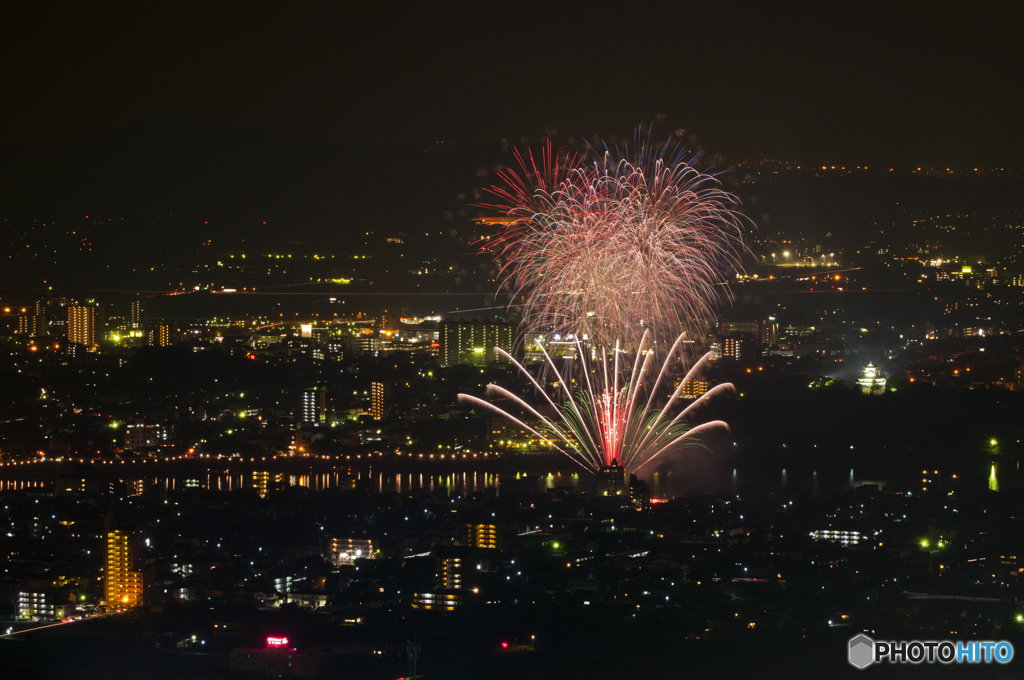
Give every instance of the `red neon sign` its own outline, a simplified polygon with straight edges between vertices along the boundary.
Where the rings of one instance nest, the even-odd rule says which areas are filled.
[[[279,647],[286,646],[290,643],[287,637],[275,637],[271,636],[266,638],[266,642],[268,647]]]

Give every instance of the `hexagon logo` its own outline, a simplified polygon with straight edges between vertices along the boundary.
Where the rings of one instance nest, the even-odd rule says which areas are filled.
[[[874,655],[874,640],[863,634],[859,634],[849,640],[848,647],[848,660],[850,664],[859,669],[863,669],[872,664]]]

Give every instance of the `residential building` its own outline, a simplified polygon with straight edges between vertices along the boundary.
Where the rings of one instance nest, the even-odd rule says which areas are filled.
[[[503,548],[504,540],[504,525],[498,524],[482,523],[484,524],[468,524],[465,526],[464,541],[464,545],[472,548],[491,549],[495,549],[499,550]]]
[[[387,383],[379,382],[371,382],[371,405],[370,414],[374,421],[380,421],[387,418],[389,409],[390,387]]]
[[[112,530],[107,535],[106,584],[105,590],[107,606],[113,608],[130,608],[143,604],[143,567],[145,563],[145,540],[140,530]]]
[[[484,320],[476,319],[463,319],[447,319],[439,325],[440,357],[442,365],[449,366],[460,364],[467,364],[483,366],[506,362],[505,357],[497,349],[511,352],[513,339],[513,325],[505,321],[488,319]]]
[[[375,559],[375,552],[372,539],[366,538],[334,538],[330,541],[328,559],[335,564],[352,564],[358,559]]]
[[[322,387],[315,387],[303,390],[302,397],[300,419],[301,423],[308,425],[319,425],[325,422],[327,413],[326,408],[326,388]]]
[[[97,346],[103,334],[104,326],[103,308],[98,306],[72,305],[67,307],[67,334],[69,342],[90,347]]]

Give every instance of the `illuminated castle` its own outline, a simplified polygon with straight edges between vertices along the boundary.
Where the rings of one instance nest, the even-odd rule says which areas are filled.
[[[880,393],[884,392],[886,381],[885,377],[880,377],[878,369],[870,362],[861,372],[861,376],[857,382],[866,394]]]

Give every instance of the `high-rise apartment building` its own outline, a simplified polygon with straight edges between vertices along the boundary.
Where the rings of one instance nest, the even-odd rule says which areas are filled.
[[[743,332],[735,332],[721,338],[721,356],[724,358],[731,358],[737,360],[744,360],[754,358],[756,341],[753,335]]]
[[[463,588],[463,576],[465,560],[461,556],[455,555],[438,555],[435,560],[435,587],[442,590],[457,590]]]
[[[22,308],[18,317],[18,324],[17,333],[23,335],[31,336],[35,337],[40,336],[44,336],[48,334],[48,327],[45,313],[46,307],[46,300],[38,300],[29,307]]]
[[[371,387],[371,406],[370,415],[376,421],[384,420],[388,414],[388,410],[390,394],[389,384],[381,382],[372,382]]]
[[[140,530],[112,530],[107,535],[106,584],[106,605],[111,608],[131,608],[143,603],[143,567],[145,563],[145,540]]]
[[[464,538],[466,545],[472,548],[487,549],[495,549],[499,550],[503,548],[504,538],[504,525],[500,524],[494,524],[485,523],[481,524],[466,524]]]
[[[103,333],[104,319],[102,307],[81,305],[72,305],[67,307],[67,336],[69,342],[90,347],[98,345]]]
[[[32,337],[42,336],[47,334],[47,324],[45,315],[40,313],[36,313],[32,310],[28,310],[19,314],[18,321],[18,333],[23,335],[34,336]]]
[[[129,326],[132,329],[140,329],[144,328],[146,320],[146,303],[141,300],[136,300],[131,303]]]
[[[314,425],[319,425],[326,421],[326,388],[320,387],[303,390],[302,397],[300,415],[300,420],[303,424]]]
[[[172,345],[172,338],[171,327],[167,324],[159,324],[150,328],[147,332],[147,346],[157,346],[162,347]]]
[[[381,320],[381,330],[383,331],[392,333],[401,331],[402,327],[400,314],[394,311],[385,310],[382,315]]]
[[[775,317],[770,316],[762,318],[721,319],[719,330],[722,336],[737,336],[742,335],[750,339],[754,347],[777,345],[779,335],[779,326]]]
[[[508,361],[494,348],[498,348],[511,353],[513,338],[513,325],[505,321],[488,319],[450,319],[442,322],[439,327],[440,357],[442,365],[449,366],[460,364],[491,365]]]

